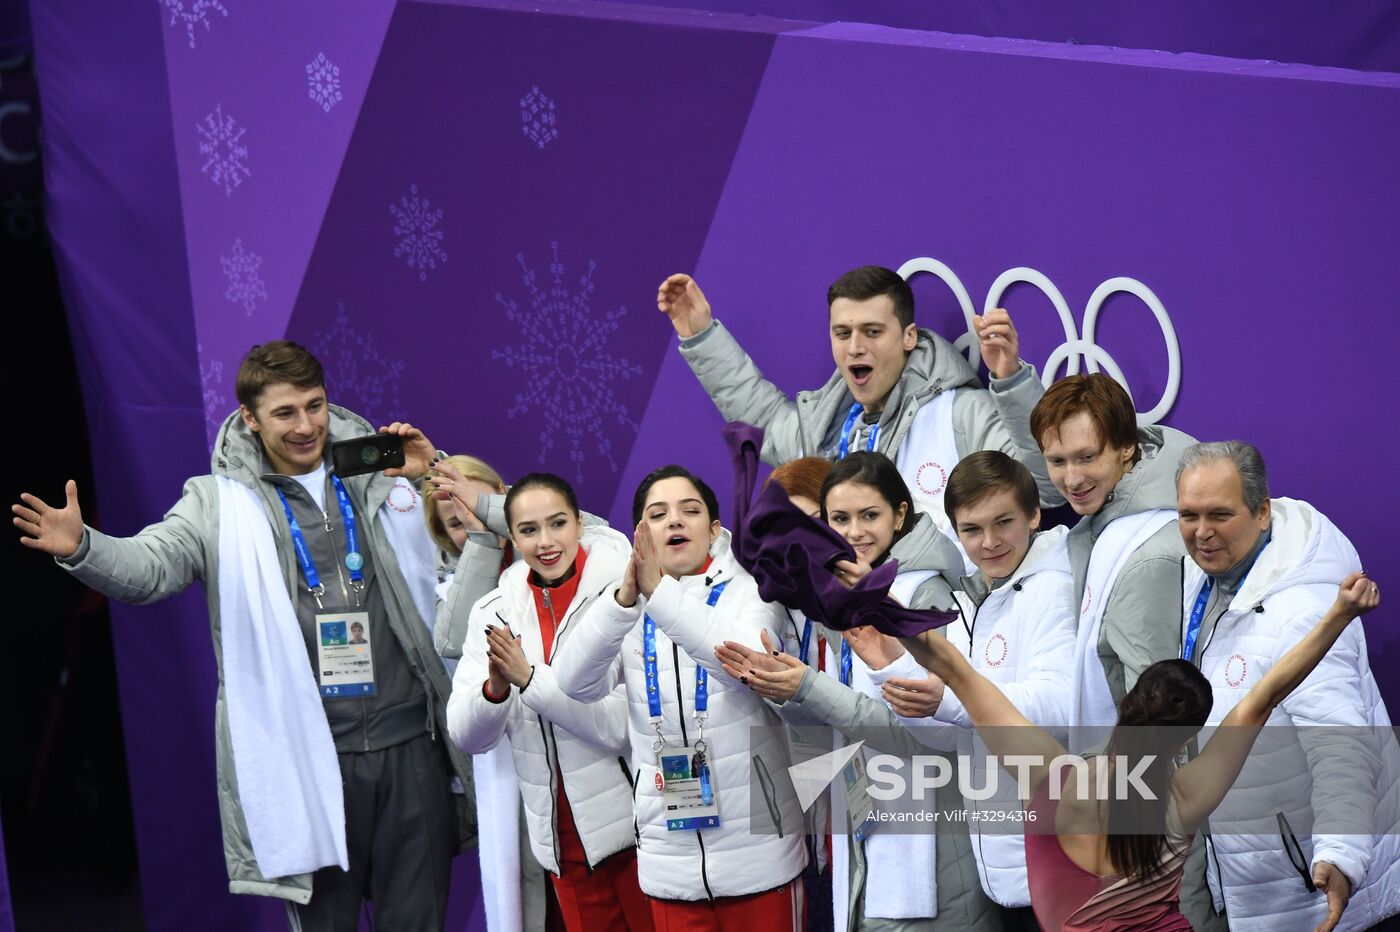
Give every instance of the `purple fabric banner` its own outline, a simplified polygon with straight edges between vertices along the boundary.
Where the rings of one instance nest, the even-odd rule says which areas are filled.
[[[1393,458],[1396,444],[1378,416],[1400,387],[1389,353],[1400,337],[1400,174],[1400,77],[1188,56],[574,2],[311,2],[293,5],[150,4],[128,12],[57,0],[34,8],[52,224],[93,426],[104,530],[127,534],[164,512],[187,476],[205,471],[212,428],[232,409],[234,368],[250,344],[290,334],[322,355],[333,398],[377,421],[410,418],[446,449],[483,455],[508,477],[547,467],[575,481],[584,505],[625,529],[636,480],[660,463],[684,461],[730,498],[721,420],[675,351],[675,335],[651,302],[665,274],[693,270],[721,316],[773,381],[788,390],[818,386],[831,372],[823,293],[832,279],[855,264],[914,262],[919,321],[952,337],[966,329],[958,288],[977,312],[989,296],[1015,315],[1027,360],[1041,366],[1064,343],[1075,366],[1086,339],[1117,364],[1144,412],[1207,440],[1240,436],[1262,445],[1277,493],[1312,500],[1350,535],[1378,580],[1400,579],[1400,566],[1375,515],[1393,511],[1398,495],[1359,454]],[[159,606],[113,612],[143,884],[151,929],[280,927],[280,905],[227,894],[215,806],[211,708],[216,684],[204,606],[195,592]],[[1371,658],[1394,703],[1400,647],[1382,619],[1368,623]],[[454,910],[472,910],[477,898],[474,858],[458,859]],[[1141,295],[1160,305],[1165,331]]]

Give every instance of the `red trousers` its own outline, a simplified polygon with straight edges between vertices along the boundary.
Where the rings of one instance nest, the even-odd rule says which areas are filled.
[[[802,884],[799,877],[787,885],[764,893],[699,901],[678,901],[649,898],[655,932],[801,932],[804,920]]]
[[[653,932],[652,916],[638,883],[635,849],[625,850],[611,856],[590,871],[560,780],[557,804],[561,875],[552,879],[561,915],[568,932],[600,932],[629,929],[633,932]]]

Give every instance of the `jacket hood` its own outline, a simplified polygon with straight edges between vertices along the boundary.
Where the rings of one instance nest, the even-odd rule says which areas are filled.
[[[889,559],[897,561],[899,573],[915,571],[933,571],[943,576],[951,583],[959,578],[963,572],[966,564],[957,546],[939,530],[930,515],[922,512],[915,512],[915,523],[909,533],[895,543],[890,550]]]
[[[1272,500],[1271,540],[1261,551],[1244,584],[1231,603],[1231,609],[1252,607],[1282,589],[1313,584],[1338,584],[1350,574],[1361,569],[1360,557],[1351,543],[1327,517],[1306,502],[1285,498],[1276,498]]]
[[[263,450],[259,439],[243,420],[238,409],[226,418],[217,435],[213,448],[211,467],[212,474],[226,476],[253,487],[263,471]],[[332,441],[349,439],[374,433],[372,426],[360,416],[331,403],[328,407],[329,426],[325,455],[329,462],[329,446]]]
[[[1195,440],[1187,434],[1169,427],[1151,426],[1139,428],[1139,443],[1142,453],[1140,461],[1120,479],[1103,508],[1088,520],[1094,538],[1113,520],[1123,516],[1161,509],[1175,510],[1177,505],[1175,473],[1182,454]]]

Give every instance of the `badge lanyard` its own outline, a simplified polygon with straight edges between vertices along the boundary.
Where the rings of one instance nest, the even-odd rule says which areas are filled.
[[[804,665],[808,665],[808,660],[812,635],[814,624],[811,619],[805,619],[805,623],[799,644],[799,658]]]
[[[1187,630],[1182,649],[1182,659],[1191,661],[1202,624],[1204,615],[1215,581],[1214,577],[1207,575],[1189,618]],[[1255,559],[1240,577],[1240,589],[1259,556],[1256,554]]]
[[[662,730],[662,704],[659,689],[655,622],[648,615],[644,615],[643,627],[645,680],[650,717],[656,736],[653,749],[658,753],[666,745]],[[703,729],[708,707],[708,673],[704,667],[697,663],[695,678],[695,719],[700,728],[697,746],[703,749]],[[712,587],[705,603],[713,608],[727,584],[727,580]]]
[[[844,424],[840,438],[838,459],[843,459],[849,454],[849,440],[857,418],[863,410],[863,406],[858,402],[852,406]],[[866,445],[866,451],[875,451],[880,428],[879,422],[871,426],[868,441]]]
[[[850,687],[852,682],[853,662],[853,651],[850,643],[843,639],[840,648],[839,678],[843,686]]]
[[[357,593],[363,588],[363,574],[364,558],[358,547],[357,527],[349,497],[340,478],[332,474],[331,478],[335,491],[345,530],[347,553],[344,562],[350,573],[351,584]],[[303,532],[283,491],[276,488],[289,525],[295,553],[308,589],[316,600],[318,608],[322,607],[321,598],[325,591],[316,568]]]

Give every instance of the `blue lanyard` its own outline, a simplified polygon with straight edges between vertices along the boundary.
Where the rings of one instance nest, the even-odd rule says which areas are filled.
[[[1182,650],[1182,659],[1190,661],[1192,657],[1210,595],[1213,589],[1214,577],[1207,576],[1192,610]]]
[[[644,647],[644,666],[648,705],[651,718],[658,722],[662,716],[662,706],[659,688],[655,623],[648,615],[644,615],[643,631]],[[696,664],[695,709],[697,714],[706,713],[708,704],[708,673],[704,667]],[[714,607],[727,584],[727,580],[716,584],[709,593],[705,604]]]
[[[311,555],[303,532],[283,491],[276,488],[289,525],[295,553],[308,589],[318,600],[325,590]],[[335,489],[344,524],[347,542],[346,566],[350,569],[351,582],[362,583],[364,559],[358,548],[357,530],[351,502],[339,477],[332,474],[331,479]]]
[[[843,686],[850,687],[852,681],[853,663],[853,652],[850,643],[843,639],[841,643],[839,672],[840,680]]]
[[[805,619],[805,623],[799,644],[799,658],[805,666],[808,662],[809,652],[814,624],[811,619]]]
[[[838,459],[843,459],[848,455],[850,435],[853,429],[856,420],[863,410],[863,406],[858,402],[852,406],[844,424],[840,438]],[[874,451],[879,433],[879,422],[871,426],[866,447],[867,451]]]

